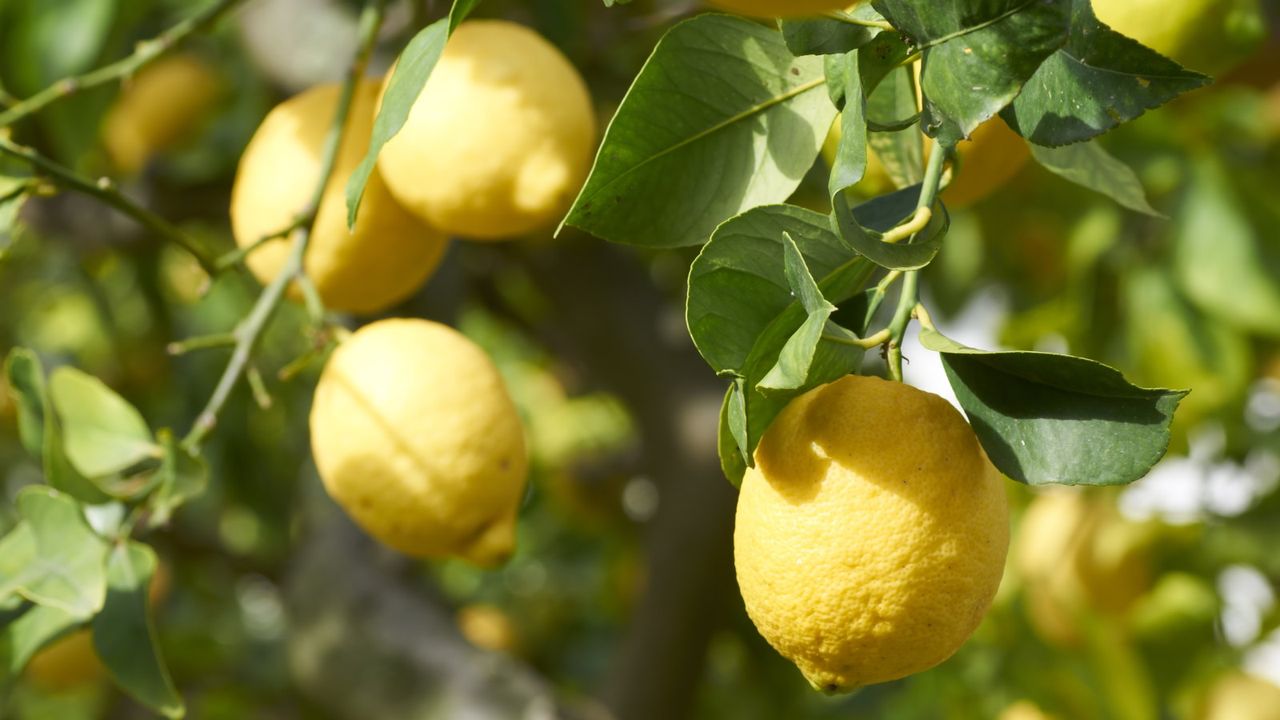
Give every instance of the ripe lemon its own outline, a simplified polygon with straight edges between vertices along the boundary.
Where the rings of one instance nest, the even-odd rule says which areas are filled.
[[[736,13],[762,18],[815,16],[826,12],[842,10],[857,4],[860,0],[787,0],[710,0],[711,4]]]
[[[587,87],[575,68],[555,47],[531,30],[505,20],[475,20],[460,25],[449,40],[425,87],[413,106],[402,130],[382,149],[378,165],[392,194],[405,206],[444,232],[485,240],[508,238],[528,233],[558,219],[581,187],[589,168],[596,137],[595,118]]]
[[[1053,716],[1046,713],[1038,706],[1032,702],[1027,700],[1023,700],[1010,705],[1003,710],[997,720],[1054,720]]]
[[[430,557],[457,555],[482,566],[502,561],[513,552],[516,511],[523,492],[528,461],[522,424],[497,369],[480,348],[452,328],[424,320],[393,319],[376,322],[359,330],[334,352],[319,380],[310,419],[312,448],[319,474],[328,492],[367,532],[385,544],[410,555]]]
[[[1216,73],[1226,70],[1249,54],[1266,32],[1258,0],[1182,0],[1172,3],[1165,0],[1101,0],[1093,5],[1098,19],[1118,32],[1134,39],[1187,67],[1204,72]]]
[[[1015,543],[1015,563],[1026,583],[1028,610],[1032,624],[1045,639],[1058,645],[1074,645],[1080,641],[1079,620],[1082,613],[1095,612],[1115,617],[1125,614],[1151,585],[1150,554],[1151,534],[1149,528],[1123,519],[1112,505],[1101,499],[1095,500],[1077,489],[1057,489],[1038,495],[1025,512]]]
[[[459,609],[456,617],[459,629],[465,638],[477,647],[497,652],[514,653],[519,647],[519,631],[509,616],[499,608],[483,604],[470,604]]]
[[[418,220],[395,202],[376,172],[369,178],[355,231],[347,231],[345,190],[346,180],[367,151],[378,89],[376,81],[361,82],[353,98],[343,143],[316,217],[304,266],[325,304],[335,310],[366,314],[386,308],[412,293],[436,269],[447,241],[443,235]],[[310,201],[321,170],[322,148],[333,119],[340,93],[338,85],[317,86],[280,104],[269,113],[255,133],[241,159],[232,193],[230,210],[233,234],[242,248],[287,227]],[[247,265],[262,282],[267,283],[282,269],[290,251],[290,239],[275,239],[247,257]]]
[[[171,147],[183,139],[210,113],[222,92],[223,85],[215,70],[197,57],[190,55],[173,55],[158,60],[142,69],[124,85],[120,94],[105,116],[101,132],[103,145],[113,165],[128,175],[139,171],[154,155]]]
[[[1280,720],[1280,687],[1265,679],[1239,672],[1227,674],[1216,680],[1206,693],[1195,716],[1195,720]]]
[[[794,399],[766,431],[742,483],[734,537],[736,573],[748,614],[767,641],[796,665],[815,688],[840,692],[926,670],[949,658],[975,630],[990,605],[1001,578],[1009,538],[1007,502],[1001,480],[987,460],[970,426],[946,400],[910,386],[869,377],[849,376]]]

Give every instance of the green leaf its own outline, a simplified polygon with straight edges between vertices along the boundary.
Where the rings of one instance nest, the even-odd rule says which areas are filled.
[[[1195,160],[1187,193],[1174,223],[1175,268],[1180,285],[1194,304],[1207,313],[1228,324],[1270,336],[1280,336],[1280,283],[1276,281],[1280,260],[1269,253],[1248,218],[1240,200],[1233,192],[1227,173],[1216,160],[1206,155]]]
[[[23,521],[3,540],[4,558],[0,563],[0,599],[16,592],[34,603],[58,608],[80,619],[85,619],[102,607],[105,590],[103,563],[106,545],[90,528],[73,499],[50,488],[31,486],[19,492],[17,503]]]
[[[148,590],[157,565],[155,554],[148,546],[132,541],[114,547],[107,561],[108,591],[105,606],[92,622],[94,646],[111,676],[130,695],[169,718],[182,718],[185,714],[185,707],[175,688],[157,646],[148,606]]]
[[[160,457],[160,453],[142,416],[134,407],[96,378],[73,368],[64,366],[54,370],[50,380],[50,397],[62,424],[65,452],[73,467],[82,474],[92,479],[120,473],[146,460]]]
[[[856,217],[856,210],[850,210],[848,199],[843,193],[833,198],[832,223],[840,236],[849,246],[875,264],[888,269],[913,270],[926,266],[936,256],[949,226],[949,216],[941,203],[937,203],[937,210],[924,230],[920,232],[913,242],[887,243],[882,241],[882,233],[867,229]],[[878,218],[882,226],[893,227],[914,214],[921,190],[920,186],[914,186],[875,199],[858,207],[867,215]]]
[[[18,617],[7,623],[0,623],[0,680],[17,677],[31,658],[42,648],[83,621],[59,608],[41,605],[32,605],[25,608]]]
[[[722,405],[718,435],[718,452],[722,470],[727,479],[735,486],[739,486],[746,470],[743,448],[747,447],[747,429],[742,380],[734,380],[729,387]]]
[[[813,359],[830,317],[837,308],[826,300],[805,263],[803,256],[791,235],[783,232],[784,270],[792,295],[798,299],[807,316],[801,326],[786,342],[779,354],[777,362],[757,386],[763,390],[790,390],[804,386],[808,381]]]
[[[1149,204],[1142,184],[1136,173],[1127,165],[1112,155],[1096,142],[1084,142],[1066,146],[1053,148],[1030,144],[1031,154],[1039,164],[1055,174],[1071,182],[1112,198],[1121,205],[1134,211],[1157,217],[1165,217]]]
[[[921,330],[922,345],[940,353],[948,378],[983,447],[996,467],[1013,479],[1030,484],[1115,485],[1131,483],[1145,475],[1167,450],[1174,410],[1187,391],[1141,388],[1128,383],[1118,371],[1089,359],[1038,352],[988,352],[965,347],[932,330]]]
[[[449,21],[449,34],[451,35],[466,18],[479,4],[481,0],[454,0],[448,17]]]
[[[163,524],[168,522],[174,510],[186,502],[202,493],[207,486],[209,470],[206,462],[199,456],[189,451],[176,439],[171,431],[165,429],[157,433],[164,451],[164,458],[160,471],[160,483],[150,501],[154,524]]]
[[[3,258],[4,254],[12,244],[14,238],[17,234],[19,226],[19,214],[28,197],[26,192],[19,192],[0,198],[0,258]]]
[[[1012,129],[1034,143],[1045,146],[1058,146],[1090,139],[1167,102],[1178,95],[1202,87],[1211,81],[1208,77],[1185,69],[1154,51],[1112,30],[1098,21],[1088,0],[1072,0],[1070,36],[1065,44],[1043,63],[1011,106],[1003,111],[1002,116]]]
[[[868,137],[868,146],[882,165],[896,187],[903,188],[921,183],[923,178],[924,157],[922,136],[915,124],[904,129],[890,132],[871,132]],[[910,67],[901,67],[890,72],[867,99],[867,117],[869,123],[890,124],[913,117],[916,112],[916,95],[914,78]]]
[[[828,193],[833,196],[858,183],[864,176],[867,165],[867,129],[864,94],[858,62],[858,52],[854,51],[841,56],[830,56],[826,57],[827,77],[831,80],[833,68],[839,68],[839,98],[834,98],[841,110],[839,118],[841,135],[828,183]]]
[[[1044,61],[1067,41],[1071,0],[974,0],[967,2],[939,3],[935,0],[876,0],[875,7],[908,37],[909,41],[923,52],[922,89],[929,101],[925,128],[945,145],[953,145],[1011,102]]]
[[[785,20],[780,23],[784,39],[791,53],[797,56],[830,54],[841,55],[865,46],[884,31],[880,28],[846,22],[832,18]],[[861,4],[850,14],[862,21],[884,20],[869,4]]]
[[[42,365],[33,351],[23,348],[13,348],[5,360],[5,375],[9,390],[15,402],[19,434],[22,444],[29,454],[38,459],[43,458],[45,418],[47,404]]]
[[[589,178],[564,222],[607,240],[658,247],[684,246],[705,242],[718,224],[748,208],[786,200],[812,165],[836,112],[823,93],[823,61],[817,57],[794,57],[786,48],[781,32],[741,18],[708,13],[676,25],[661,40],[635,80],[609,126]]]

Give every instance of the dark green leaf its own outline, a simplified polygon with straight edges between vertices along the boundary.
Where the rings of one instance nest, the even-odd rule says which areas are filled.
[[[175,509],[204,491],[208,481],[208,467],[203,458],[190,452],[167,430],[160,430],[158,437],[164,450],[164,458],[160,471],[160,482],[151,501],[154,524],[166,524]]]
[[[1107,196],[1126,208],[1157,217],[1164,217],[1148,203],[1141,181],[1130,167],[1110,154],[1096,142],[1083,142],[1067,146],[1052,148],[1030,144],[1032,155],[1040,165],[1069,181]]]
[[[836,112],[823,93],[823,61],[816,57],[795,58],[787,49],[780,32],[741,18],[711,14],[696,17],[672,28],[662,39],[632,85],[608,129],[590,176],[564,222],[608,240],[658,247],[704,243],[718,224],[750,207],[786,200],[812,165]]]
[[[370,138],[370,144],[365,156],[350,176],[346,188],[348,228],[354,227],[366,185],[375,168],[378,156],[384,145],[402,129],[414,104],[443,52],[450,31],[451,21],[447,17],[433,23],[418,33],[401,53],[382,98]],[[461,0],[453,6],[456,12],[459,4],[474,5]]]
[[[130,541],[113,548],[107,563],[108,592],[104,608],[92,621],[94,646],[113,679],[134,698],[170,718],[182,718],[185,713],[185,708],[173,685],[156,643],[148,606],[148,591],[157,563],[154,552],[145,545]]]
[[[834,54],[844,54],[866,45],[884,31],[880,28],[847,22],[831,18],[784,20],[780,25],[788,48],[795,56]],[[870,5],[862,4],[853,11],[852,16],[864,21],[884,20]]]
[[[1175,409],[1186,391],[1140,388],[1127,382],[1118,371],[1089,359],[1038,352],[986,352],[962,346],[932,330],[921,330],[921,342],[926,348],[939,352],[950,382],[980,441],[994,465],[1011,478],[1028,484],[1109,485],[1127,484],[1143,477],[1165,452],[1170,440],[1169,426]]]
[[[89,527],[76,502],[69,497],[49,488],[34,485],[21,491],[16,502],[23,521],[4,540],[4,558],[0,562],[0,599],[16,592],[34,603],[58,608],[77,618],[86,619],[102,606],[105,590],[103,563],[106,545]]]
[[[918,269],[925,266],[937,255],[949,224],[948,215],[940,203],[929,223],[913,242],[887,243],[882,241],[882,233],[868,229],[856,219],[857,210],[851,210],[847,196],[840,194],[833,198],[832,221],[841,238],[860,254],[872,262],[887,269],[906,270]],[[918,185],[876,198],[860,207],[865,215],[888,219],[896,215],[897,219],[890,221],[890,228],[913,215],[921,191]]]
[[[746,469],[743,448],[747,447],[747,428],[743,384],[741,380],[735,379],[728,388],[721,412],[721,417],[718,435],[718,452],[722,470],[729,481],[736,486],[740,484]]]
[[[923,52],[922,88],[929,101],[925,128],[945,145],[952,145],[1013,101],[1044,60],[1065,44],[1069,26],[1071,0],[978,0],[941,4],[934,0],[876,0],[875,6]]]
[[[913,53],[898,33],[881,33],[870,43],[859,50],[859,70],[864,91],[868,93],[873,92],[890,73],[898,69],[912,71],[907,61]]]
[[[160,457],[160,451],[154,442],[146,422],[135,408],[99,380],[74,368],[64,366],[55,370],[50,377],[50,397],[61,422],[66,454],[75,470],[90,478],[100,478],[123,472],[145,460]]]
[[[1183,68],[1176,63],[1101,24],[1094,14],[1089,0],[1073,0],[1070,37],[1066,44],[1045,61],[1026,85],[1021,95],[1001,114],[1007,123],[1022,136],[1039,145],[1056,146],[1090,139],[1167,102],[1178,95],[1203,86],[1211,81],[1207,77]]]
[[[921,183],[923,176],[924,158],[922,137],[917,127],[913,125],[905,129],[891,132],[871,132],[868,137],[869,148],[875,155],[896,187],[903,188]],[[913,117],[916,112],[916,94],[913,74],[909,67],[902,67],[892,71],[867,99],[867,117],[869,123],[889,124]]]
[[[1223,322],[1269,336],[1280,336],[1280,284],[1277,280],[1280,261],[1267,252],[1263,240],[1250,222],[1241,201],[1234,193],[1225,169],[1213,158],[1203,155],[1195,161],[1187,194],[1175,221],[1175,269],[1182,288],[1195,305]]]

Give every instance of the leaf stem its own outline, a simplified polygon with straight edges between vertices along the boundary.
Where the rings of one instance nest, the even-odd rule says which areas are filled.
[[[839,336],[825,333],[822,335],[822,339],[838,344],[866,349],[870,349],[878,346],[890,340],[891,334],[889,328],[884,328],[876,333],[864,338],[856,338]]]
[[[266,328],[281,303],[290,282],[296,280],[304,271],[303,261],[310,239],[316,213],[336,164],[357,84],[362,78],[382,23],[386,0],[368,0],[360,17],[359,49],[345,79],[332,123],[323,145],[321,170],[302,224],[294,230],[289,255],[283,267],[264,289],[249,314],[234,330],[237,341],[231,357],[210,398],[182,442],[183,447],[192,452],[197,450],[216,426],[219,415],[231,393],[248,369],[251,358]]]
[[[892,379],[899,381],[903,380],[901,344],[913,312],[918,304],[918,292],[919,276],[918,271],[913,270],[904,273],[898,304],[888,330],[892,334],[888,346],[887,361],[889,373]],[[917,205],[916,219],[921,216],[921,210],[931,210],[937,196],[943,168],[949,149],[936,145],[928,160]]]
[[[232,9],[245,0],[216,0],[200,11],[174,25],[153,39],[138,43],[132,55],[78,76],[67,77],[52,84],[29,98],[17,102],[0,114],[0,127],[6,127],[28,116],[38,112],[50,104],[82,91],[117,81],[131,74],[175,47],[192,35],[210,27]]]
[[[57,185],[94,198],[120,211],[163,239],[178,245],[191,254],[205,271],[211,274],[216,271],[216,263],[196,241],[168,220],[134,202],[122,194],[110,178],[100,177],[96,182],[38,153],[33,149],[14,143],[0,136],[0,152],[20,160],[47,175]]]

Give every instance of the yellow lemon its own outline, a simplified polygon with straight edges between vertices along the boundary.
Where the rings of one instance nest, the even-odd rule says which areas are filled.
[[[737,577],[747,611],[766,641],[796,664],[812,685],[825,691],[844,691],[926,670],[949,658],[975,630],[990,605],[1001,578],[1009,540],[1007,501],[1000,477],[989,464],[970,426],[946,400],[910,386],[869,377],[849,376],[795,398],[769,427],[755,454],[756,467],[746,471],[738,504],[734,542]]]
[[[425,87],[413,106],[403,129],[382,149],[378,165],[392,193],[406,207],[445,232],[477,239],[504,239],[525,234],[556,221],[579,190],[589,168],[596,135],[595,118],[587,87],[575,68],[554,46],[528,28],[502,20],[475,20],[460,25],[449,40]]]
[[[364,530],[390,547],[421,558],[458,555],[479,565],[503,561],[514,549],[516,511],[523,492],[528,462],[523,427],[496,367],[478,346],[450,327],[424,320],[393,319],[376,322],[359,330],[334,351],[319,380],[310,419],[312,449],[319,473],[328,492]]]
[[[1206,693],[1195,716],[1196,720],[1280,720],[1280,687],[1265,679],[1239,672],[1224,675],[1213,683]]]
[[[711,4],[736,13],[763,18],[816,16],[826,12],[842,10],[857,4],[859,0],[776,0],[710,0]]]
[[[969,140],[960,142],[956,149],[959,166],[954,172],[953,179],[940,196],[949,208],[958,209],[972,205],[984,199],[1009,182],[1021,169],[1030,157],[1030,151],[1026,141],[998,118],[993,118],[980,125],[972,134]]]
[[[1249,54],[1266,32],[1258,0],[1180,0],[1174,3],[1163,0],[1099,0],[1093,4],[1098,19],[1118,32],[1134,39],[1181,64],[1203,72],[1216,73],[1225,70]]]
[[[369,178],[355,231],[347,231],[345,189],[347,179],[367,151],[378,90],[377,82],[365,81],[357,87],[337,162],[318,209],[304,266],[325,304],[335,310],[367,314],[381,310],[408,296],[436,269],[446,244],[446,238],[397,204],[376,172]],[[289,226],[310,202],[321,171],[322,148],[334,116],[340,92],[338,85],[317,86],[280,104],[269,113],[249,143],[241,159],[232,193],[230,212],[234,237],[242,248]],[[253,251],[246,260],[249,268],[265,284],[279,273],[289,255],[291,240],[278,238]]]
[[[473,604],[462,607],[457,614],[457,623],[464,637],[475,646],[497,652],[511,653],[517,649],[519,644],[517,628],[506,613],[494,606],[481,604]]]
[[[1005,708],[998,717],[998,720],[1054,720],[1052,716],[1046,713],[1035,704],[1030,701],[1023,700],[1015,703]]]
[[[125,83],[119,96],[104,118],[102,129],[102,143],[113,165],[122,172],[131,174],[141,169],[154,155],[171,147],[183,139],[210,113],[222,92],[223,85],[215,70],[195,56],[182,54],[162,58],[143,68],[130,80]]]

